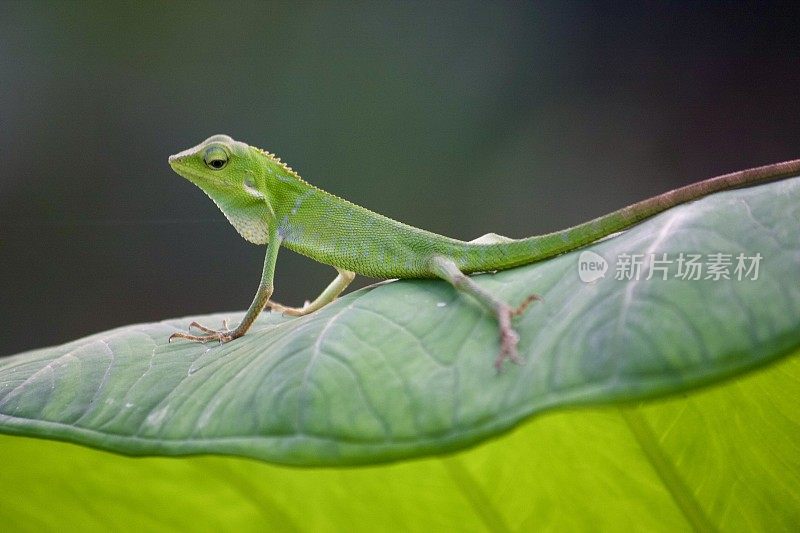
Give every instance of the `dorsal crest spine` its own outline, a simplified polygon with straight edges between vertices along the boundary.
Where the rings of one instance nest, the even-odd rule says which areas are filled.
[[[252,147],[266,156],[271,160],[279,165],[291,175],[301,181],[305,182],[301,176],[288,165],[281,160],[278,156],[261,148],[257,147]]]

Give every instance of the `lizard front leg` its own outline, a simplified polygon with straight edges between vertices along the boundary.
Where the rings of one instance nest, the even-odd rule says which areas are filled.
[[[331,282],[325,290],[312,302],[307,302],[303,307],[288,307],[273,301],[268,301],[266,305],[274,311],[293,316],[302,316],[313,312],[334,301],[349,285],[353,280],[355,276],[354,272],[335,267],[338,273],[337,277]]]
[[[280,236],[275,231],[269,238],[260,284],[255,296],[248,310],[239,325],[231,331],[223,321],[223,330],[215,330],[204,326],[196,322],[192,322],[188,328],[195,327],[205,333],[198,335],[181,332],[174,333],[169,337],[169,341],[175,338],[180,338],[192,341],[205,343],[210,341],[227,342],[242,336],[247,332],[267,303],[273,292],[274,271],[281,242]]]

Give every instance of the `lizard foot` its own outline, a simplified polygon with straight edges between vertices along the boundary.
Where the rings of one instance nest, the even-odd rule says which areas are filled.
[[[519,365],[524,364],[524,360],[518,354],[517,347],[519,336],[512,326],[511,321],[513,317],[521,315],[531,303],[537,300],[541,300],[540,296],[533,294],[525,299],[518,307],[512,308],[504,304],[498,307],[497,312],[497,316],[500,332],[501,347],[500,352],[495,361],[494,366],[498,372],[502,371],[503,363],[507,360]]]
[[[509,360],[514,363],[520,365],[524,364],[524,360],[518,355],[517,346],[519,339],[519,335],[509,326],[505,328],[501,327],[500,333],[501,339],[501,347],[500,352],[495,360],[494,365],[497,371],[500,372],[503,370],[503,365],[506,360]]]
[[[198,335],[193,335],[189,333],[178,332],[171,334],[167,342],[171,342],[175,338],[185,339],[191,341],[205,343],[211,341],[217,341],[221,343],[227,342],[241,335],[236,335],[236,330],[230,330],[227,325],[227,321],[223,321],[223,330],[215,330],[206,327],[195,321],[189,325],[189,329],[195,328],[205,333]]]
[[[302,316],[309,313],[308,308],[311,302],[306,301],[303,307],[289,307],[270,300],[267,302],[266,307],[270,308],[271,311],[277,312],[285,315],[292,316]]]

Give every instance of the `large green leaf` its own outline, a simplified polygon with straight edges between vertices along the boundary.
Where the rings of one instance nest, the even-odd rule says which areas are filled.
[[[681,531],[690,529],[736,531],[793,531],[800,521],[800,353],[743,377],[678,397],[616,407],[563,410],[536,417],[501,437],[453,455],[356,468],[295,468],[230,457],[130,458],[60,442],[0,436],[0,480],[6,495],[0,499],[0,522],[6,531],[79,530],[128,530],[134,523],[145,530],[238,531],[599,531]]]
[[[800,177],[757,187],[725,192],[673,209],[622,234],[590,246],[612,264],[606,277],[589,284],[578,280],[578,251],[522,268],[476,278],[483,287],[514,303],[533,291],[545,297],[517,322],[525,364],[497,376],[491,364],[497,350],[496,323],[480,308],[442,282],[420,280],[389,283],[356,292],[308,317],[290,319],[266,314],[246,337],[221,346],[167,341],[168,335],[191,319],[125,327],[57,347],[35,351],[5,359],[0,366],[0,432],[63,439],[129,454],[227,453],[298,465],[341,465],[384,461],[458,449],[509,429],[532,414],[552,407],[635,399],[684,390],[772,361],[800,345]],[[629,253],[652,253],[676,259],[681,252],[720,253],[763,257],[757,279],[724,279],[686,280],[674,277],[622,281],[613,279],[615,259]],[[195,318],[208,324],[219,324],[223,315]]]

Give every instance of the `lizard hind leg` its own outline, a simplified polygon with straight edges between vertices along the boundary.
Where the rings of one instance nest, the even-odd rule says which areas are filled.
[[[344,269],[336,268],[338,275],[318,297],[313,302],[306,302],[304,306],[300,307],[291,307],[285,306],[276,302],[268,301],[267,305],[271,310],[292,316],[301,316],[312,313],[335,300],[349,285],[355,277],[355,273]]]
[[[500,340],[500,352],[494,363],[496,369],[501,372],[504,361],[508,360],[521,365],[524,361],[518,354],[517,347],[519,336],[512,326],[512,318],[521,314],[533,301],[541,299],[538,295],[533,294],[529,296],[518,307],[512,307],[482,288],[472,279],[461,271],[453,260],[440,256],[435,256],[431,261],[431,266],[434,274],[450,283],[454,288],[471,296],[494,314],[499,326]]]

